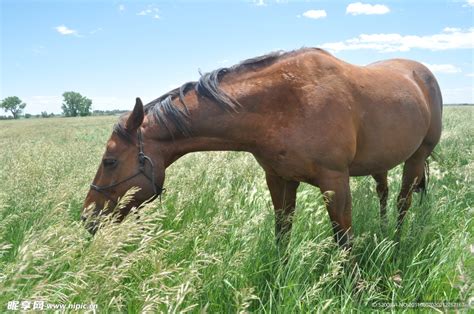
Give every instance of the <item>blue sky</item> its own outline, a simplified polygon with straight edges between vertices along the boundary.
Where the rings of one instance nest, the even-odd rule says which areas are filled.
[[[441,86],[445,103],[474,102],[474,72],[473,63],[474,33],[473,22],[474,0],[392,1],[286,1],[282,0],[230,1],[55,1],[1,0],[1,78],[0,99],[15,95],[27,103],[26,113],[61,112],[62,92],[71,90],[77,91],[93,100],[93,109],[131,109],[137,96],[148,102],[182,83],[199,78],[199,69],[203,72],[234,64],[243,59],[281,49],[291,50],[306,46],[324,47],[347,62],[363,65],[379,60],[397,57],[413,59],[427,64],[435,73]]]

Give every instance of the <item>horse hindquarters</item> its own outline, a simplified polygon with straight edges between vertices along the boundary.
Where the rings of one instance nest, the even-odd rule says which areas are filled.
[[[400,239],[401,227],[406,213],[411,204],[412,197],[412,193],[420,191],[424,193],[427,187],[427,182],[428,168],[427,159],[431,154],[441,137],[442,117],[442,97],[439,86],[434,76],[425,66],[418,64],[413,72],[413,76],[416,83],[420,88],[423,94],[430,113],[430,125],[421,145],[417,150],[409,159],[405,161],[403,172],[402,185],[397,204],[399,215],[397,225],[397,238]]]

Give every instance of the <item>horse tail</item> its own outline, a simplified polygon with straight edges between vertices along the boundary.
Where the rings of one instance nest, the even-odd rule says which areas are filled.
[[[425,161],[423,175],[419,183],[415,186],[413,191],[417,193],[421,193],[420,201],[420,205],[422,204],[425,197],[427,193],[427,188],[429,181],[429,162],[427,158]]]
[[[417,186],[415,187],[414,192],[421,193],[420,204],[422,203],[424,198],[427,194],[427,190],[429,182],[430,174],[430,170],[429,161],[428,157],[425,161],[424,165],[424,169],[423,176]],[[438,156],[434,151],[428,156],[432,159],[436,161],[438,160]]]

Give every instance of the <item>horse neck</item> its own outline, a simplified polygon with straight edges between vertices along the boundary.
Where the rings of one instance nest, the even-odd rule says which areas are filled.
[[[154,132],[158,134],[157,143],[161,150],[166,152],[166,167],[187,153],[205,151],[246,151],[250,152],[253,150],[256,136],[255,127],[250,121],[247,121],[244,113],[231,113],[225,111],[212,101],[204,97],[197,95],[196,91],[192,90],[186,94],[184,100],[189,112],[189,117],[187,120],[187,125],[191,131],[190,135],[184,135],[168,120],[171,125],[166,128],[156,124]],[[173,102],[175,106],[184,107],[176,98]]]

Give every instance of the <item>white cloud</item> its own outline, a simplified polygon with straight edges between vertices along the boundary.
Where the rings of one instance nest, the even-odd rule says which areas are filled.
[[[325,10],[309,10],[305,12],[301,15],[307,18],[313,19],[317,19],[324,18],[328,15],[327,14]]]
[[[454,32],[458,32],[462,30],[460,28],[452,27],[445,27],[443,30],[443,32],[448,32],[446,33]]]
[[[468,77],[474,77],[474,73],[469,73],[465,75]]]
[[[409,51],[412,49],[445,50],[452,49],[474,49],[474,28],[463,30],[453,28],[449,28],[448,31],[444,30],[443,32],[435,34],[419,36],[420,35],[403,35],[395,33],[383,34],[362,34],[357,37],[343,41],[326,43],[319,46],[321,47],[336,52],[347,50],[352,50],[369,49],[381,52],[400,52]]]
[[[264,6],[268,5],[263,1],[265,0],[255,0],[253,1],[256,6]]]
[[[459,73],[463,71],[459,68],[451,64],[430,64],[422,62],[427,67],[434,73],[441,73],[450,74]]]
[[[141,11],[137,13],[137,15],[142,16],[150,16],[155,19],[160,19],[159,10],[158,8],[153,6],[149,6],[148,8]]]
[[[63,35],[73,35],[78,36],[78,32],[75,30],[71,29],[64,25],[60,25],[60,26],[55,27],[55,30],[59,33]]]
[[[151,10],[147,9],[149,10],[143,10],[136,14],[139,15],[144,16],[149,14],[150,12],[151,14]]]
[[[347,6],[346,9],[346,14],[357,15],[363,15],[361,14],[368,15],[377,15],[386,14],[390,12],[390,10],[388,6],[379,4],[371,5],[373,4],[367,4],[359,2],[355,2],[357,3],[352,3]]]
[[[469,6],[474,7],[474,0],[466,0],[466,4],[462,6],[467,7]]]
[[[118,6],[118,10],[122,12],[125,11],[125,5],[121,4]]]

